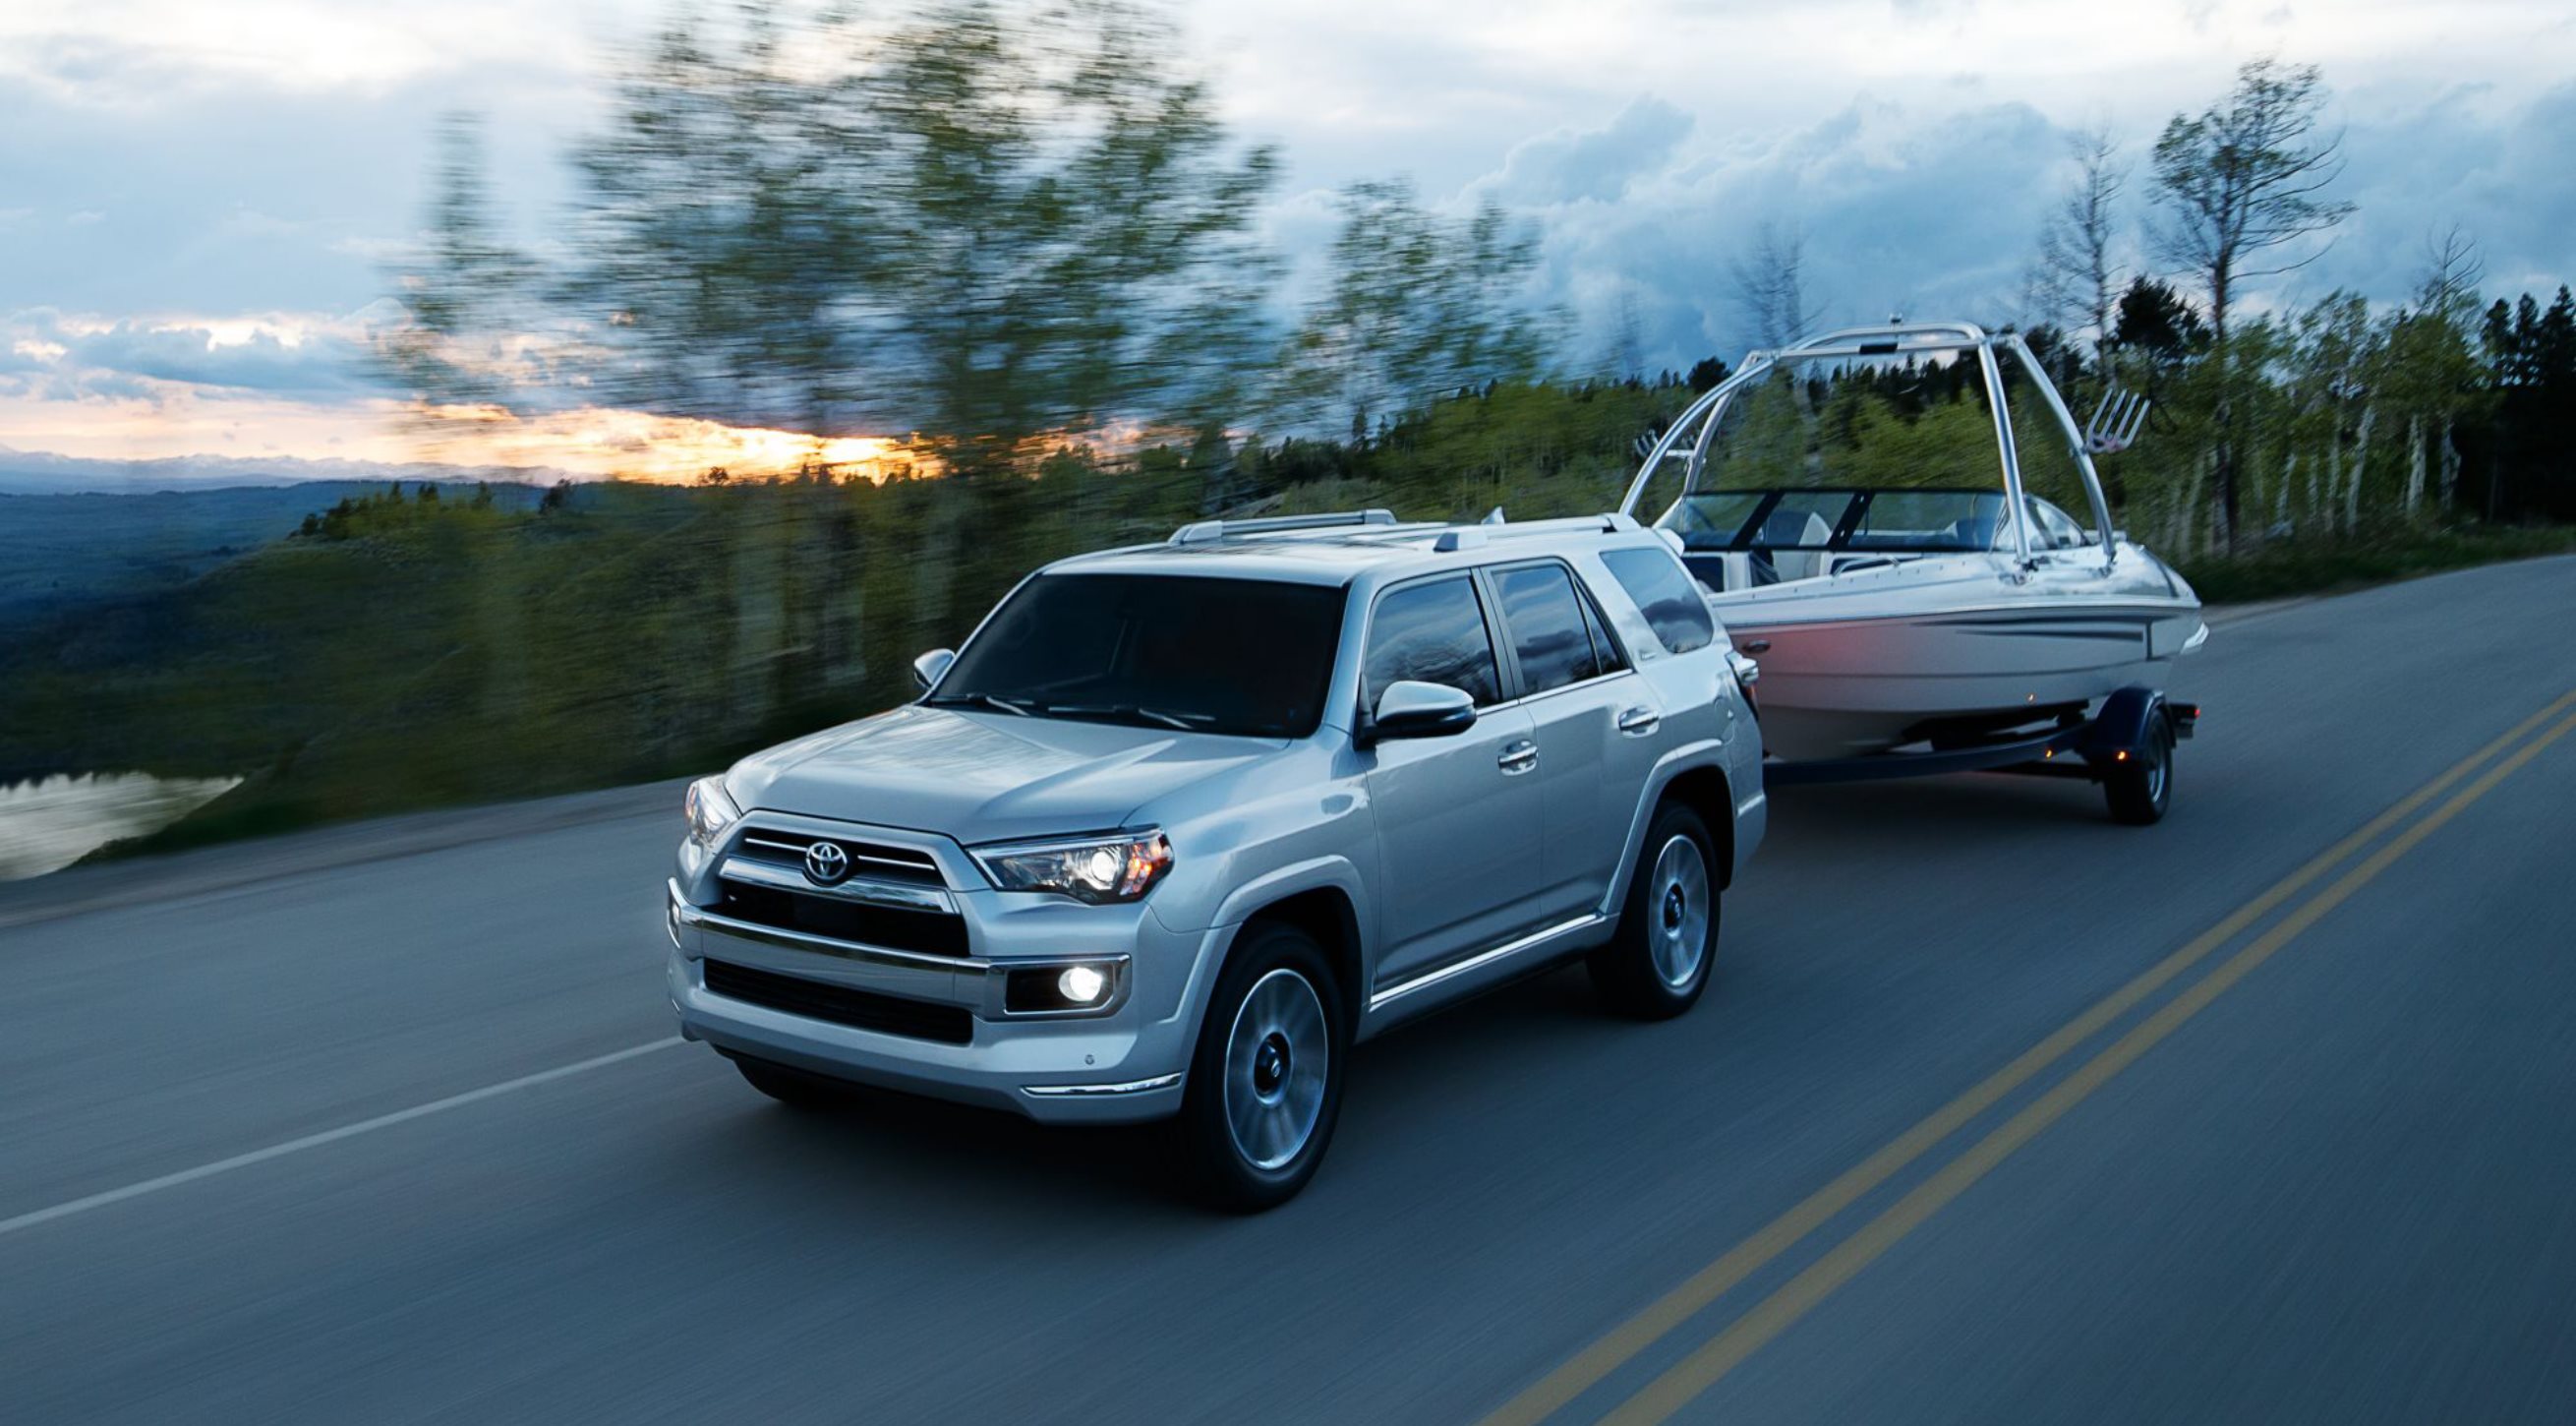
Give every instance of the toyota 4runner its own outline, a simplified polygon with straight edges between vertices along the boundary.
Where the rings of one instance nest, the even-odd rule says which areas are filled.
[[[1199,523],[1163,543],[1061,560],[1020,583],[959,651],[923,655],[918,702],[760,752],[688,789],[687,832],[668,891],[669,986],[685,1036],[713,1045],[758,1089],[792,1103],[824,1103],[853,1081],[1073,1123],[1176,1117],[1186,1162],[1213,1198],[1242,1209],[1283,1202],[1308,1180],[1329,1143],[1354,1041],[1504,981],[1581,956],[1607,1004],[1643,1019],[1680,1015],[1701,995],[1719,933],[1719,898],[1766,825],[1749,660],[1734,652],[1669,544],[1622,516],[1469,526],[1405,525],[1376,510],[1348,515]]]

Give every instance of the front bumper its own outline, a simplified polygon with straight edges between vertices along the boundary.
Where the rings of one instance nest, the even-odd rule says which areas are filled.
[[[1044,1122],[1103,1123],[1156,1119],[1178,1112],[1195,1037],[1187,1014],[1210,933],[1171,933],[1147,910],[1067,907],[1051,917],[1053,930],[984,927],[978,938],[1008,942],[1012,953],[957,957],[881,949],[733,920],[690,903],[676,882],[668,886],[667,924],[672,947],[667,984],[685,1036],[725,1050],[855,1082],[1010,1111]],[[959,1044],[861,1028],[720,995],[708,990],[706,964],[710,959],[830,987],[963,1010],[971,1038]],[[1069,959],[1119,962],[1118,989],[1105,1012],[1079,1016],[1005,1016],[1003,996],[1007,971]],[[1067,945],[1066,927],[1094,927]]]

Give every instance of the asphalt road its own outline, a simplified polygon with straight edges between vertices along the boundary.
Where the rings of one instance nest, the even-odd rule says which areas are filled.
[[[2576,1404],[2576,760],[2576,618],[2576,559],[2481,570],[2262,613],[2222,627],[2176,691],[2206,705],[2164,826],[2114,827],[2089,786],[2002,778],[1784,792],[1768,844],[1732,895],[1711,994],[1683,1021],[1642,1029],[1601,1015],[1578,972],[1536,979],[1362,1048],[1332,1160],[1302,1199],[1260,1219],[1213,1218],[1164,1194],[1150,1134],[1061,1131],[890,1100],[821,1120],[770,1105],[703,1047],[667,1044],[658,884],[678,827],[676,807],[341,859],[332,834],[222,863],[241,879],[215,890],[189,860],[138,872],[152,899],[101,907],[96,876],[0,905],[0,1419],[39,1422],[751,1419],[785,1421],[1392,1421],[1553,1420],[2566,1422]]]

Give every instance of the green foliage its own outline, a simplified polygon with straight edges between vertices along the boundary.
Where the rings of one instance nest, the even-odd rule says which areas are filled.
[[[1469,219],[1450,221],[1424,210],[1409,180],[1354,183],[1339,196],[1343,222],[1329,254],[1329,286],[1288,343],[1289,375],[1283,395],[1291,409],[1307,416],[1345,415],[1354,441],[1366,441],[1375,425],[1437,397],[1502,382],[1527,382],[1537,375],[1559,319],[1528,310],[1518,298],[1538,255],[1536,233],[1514,226],[1490,198]]]
[[[1272,268],[1249,234],[1277,171],[1268,149],[1234,147],[1204,85],[1176,66],[1169,26],[1118,0],[1076,0],[1034,16],[985,0],[935,0],[884,25],[838,7],[793,25],[774,4],[683,18],[624,67],[607,125],[576,154],[581,183],[562,233],[569,259],[546,271],[494,240],[470,126],[454,129],[440,172],[429,247],[401,285],[417,324],[387,346],[390,368],[431,411],[443,404],[575,400],[829,436],[910,433],[952,474],[999,472],[1058,438],[1128,421],[1200,423],[1239,404],[1241,379],[1268,355],[1256,316]]]
[[[2563,526],[2531,526],[2434,532],[2393,532],[2359,539],[2277,543],[2251,554],[2228,558],[2218,554],[2181,562],[2178,567],[2205,602],[2233,603],[2324,593],[2506,560],[2576,553],[2576,530]]]

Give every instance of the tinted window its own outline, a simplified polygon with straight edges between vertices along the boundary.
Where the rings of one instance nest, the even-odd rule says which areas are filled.
[[[1577,581],[1586,628],[1592,643],[1596,662],[1602,674],[1621,672],[1628,667],[1625,657],[1608,631],[1593,595]]]
[[[1680,654],[1704,647],[1714,639],[1714,625],[1697,586],[1675,557],[1661,549],[1639,548],[1604,552],[1600,558],[1630,597],[1635,601],[1659,639],[1671,653]]]
[[[1305,737],[1318,725],[1341,628],[1344,592],[1338,588],[1256,580],[1150,575],[1060,574],[1034,578],[1012,595],[964,650],[930,702],[1051,717],[1272,737]]]
[[[1496,570],[1492,576],[1501,603],[1504,620],[1520,666],[1525,694],[1538,694],[1595,676],[1598,671],[1591,640],[1568,570],[1552,563]]]
[[[1495,658],[1477,595],[1468,577],[1458,576],[1400,588],[1378,600],[1372,621],[1363,673],[1364,705],[1374,709],[1388,684],[1410,680],[1453,686],[1469,693],[1480,707],[1500,701]]]

